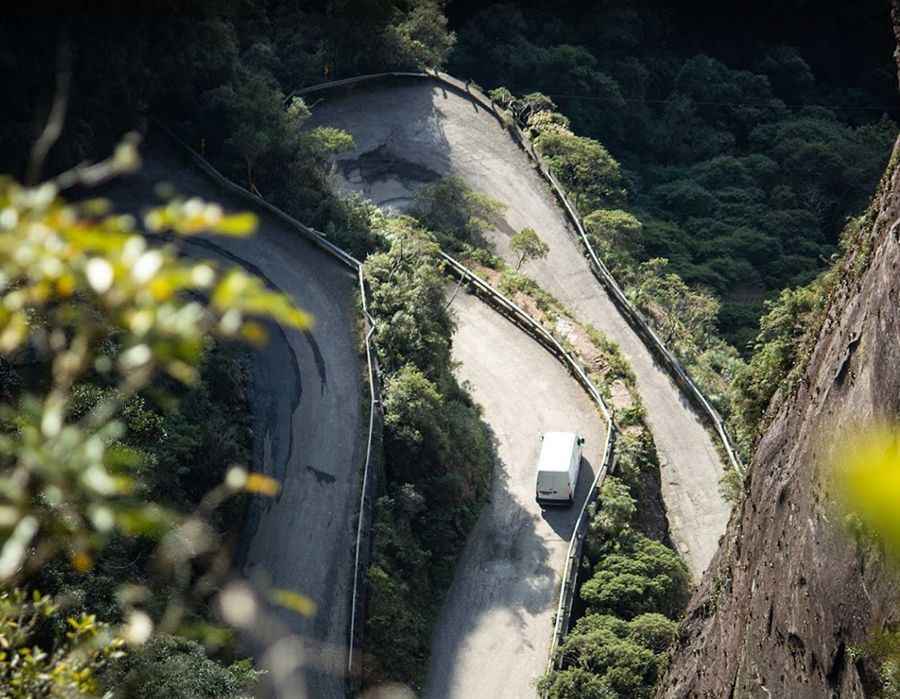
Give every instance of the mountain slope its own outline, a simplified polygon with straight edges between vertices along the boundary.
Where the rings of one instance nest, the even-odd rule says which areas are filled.
[[[876,663],[851,651],[874,633],[898,622],[898,581],[874,545],[854,542],[841,528],[841,517],[832,506],[834,492],[826,473],[836,446],[860,424],[875,419],[896,419],[900,409],[900,182],[898,142],[865,226],[838,270],[839,280],[828,306],[827,314],[804,375],[790,394],[775,397],[779,409],[757,447],[750,469],[747,497],[731,519],[723,542],[689,607],[687,619],[659,697],[854,697],[867,695],[879,686]]]

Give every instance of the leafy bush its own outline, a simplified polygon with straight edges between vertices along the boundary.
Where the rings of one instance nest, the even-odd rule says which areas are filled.
[[[764,11],[747,13],[748,21],[760,20],[754,41],[721,39],[735,34],[734,23],[702,9],[709,22],[698,30],[692,10],[670,12],[659,2],[626,7],[609,2],[585,16],[572,4],[559,7],[502,4],[487,6],[465,22],[450,60],[451,70],[497,88],[494,97],[535,140],[535,144],[583,214],[592,242],[622,284],[633,292],[644,280],[639,265],[657,259],[668,260],[665,276],[683,283],[654,288],[642,301],[664,336],[671,336],[675,353],[730,425],[746,457],[762,412],[795,355],[755,336],[768,307],[785,288],[805,287],[829,266],[846,219],[865,206],[883,170],[897,132],[897,124],[877,110],[866,112],[850,105],[883,103],[895,93],[894,66],[875,55],[875,45],[885,58],[891,51],[881,18],[867,23],[851,67],[807,32],[792,31],[792,47],[766,34],[773,28]],[[640,230],[611,231],[595,210],[623,208],[625,189]],[[698,330],[672,334],[671,319],[683,317],[683,299],[705,306]],[[756,366],[743,370],[742,359],[760,351]],[[833,41],[848,39],[835,25],[829,28]],[[851,92],[845,86],[849,73],[859,76]],[[883,80],[869,79],[881,60]],[[698,45],[716,54],[698,54]],[[762,334],[773,331],[768,320]]]
[[[664,652],[674,641],[677,634],[678,624],[674,621],[659,613],[645,613],[634,618],[628,623],[629,631],[629,637],[636,642],[656,652]]]
[[[583,211],[616,207],[625,203],[625,182],[618,163],[600,143],[592,139],[554,130],[542,132],[535,140],[535,148],[544,158],[550,169],[560,182],[574,197],[576,205]]]
[[[449,176],[422,187],[416,194],[410,211],[422,225],[433,233],[443,247],[458,249],[461,244],[475,244],[481,247],[485,246],[484,233],[491,224],[490,219],[500,213],[504,208],[502,204],[483,194],[471,190],[460,177]]]
[[[80,697],[97,696],[102,689],[101,676],[109,666],[124,654],[125,643],[121,637],[116,636],[112,628],[89,614],[67,614],[61,611],[59,601],[35,591],[28,593],[24,589],[2,587],[0,591],[0,643],[4,649],[0,657],[0,676],[5,696],[14,699],[29,699],[33,697]],[[63,622],[64,631],[56,634],[52,647],[46,647],[47,626],[51,626],[54,619]]]
[[[676,636],[677,624],[673,619],[680,615],[689,597],[689,576],[686,566],[674,550],[639,533],[631,524],[638,506],[630,489],[639,487],[641,472],[656,467],[655,450],[646,430],[636,434],[624,434],[618,448],[618,477],[607,476],[585,541],[585,552],[593,574],[581,584],[579,594],[587,610],[576,622],[557,651],[555,659],[558,667],[543,677],[538,686],[549,696],[574,699],[582,691],[604,697],[651,697],[657,680],[667,665],[666,651]]]
[[[603,678],[587,669],[579,667],[569,667],[558,672],[553,673],[542,678],[538,685],[539,690],[549,699],[619,699],[619,695],[613,690]]]
[[[760,319],[760,331],[755,344],[754,353],[746,369],[738,374],[735,406],[738,419],[744,424],[755,428],[759,424],[772,397],[797,364],[803,345],[801,341],[809,328],[813,316],[821,310],[824,301],[820,284],[814,283],[807,286],[782,291],[777,300],[766,303],[766,314]]]
[[[216,204],[175,199],[145,215],[143,230],[132,219],[110,213],[101,201],[70,205],[59,196],[60,184],[100,182],[137,166],[137,153],[125,142],[110,160],[61,175],[58,181],[29,189],[8,178],[0,182],[0,205],[9,216],[0,244],[0,297],[0,348],[22,375],[0,410],[0,465],[5,480],[21,484],[2,493],[4,552],[0,566],[0,591],[7,619],[21,619],[0,629],[0,644],[15,651],[0,661],[0,672],[12,680],[22,667],[33,673],[21,695],[95,695],[105,686],[99,672],[124,653],[121,662],[137,662],[139,646],[177,628],[183,618],[202,612],[227,566],[227,547],[221,546],[217,508],[231,493],[277,488],[270,479],[235,468],[223,485],[230,458],[246,461],[250,442],[242,371],[207,346],[211,339],[259,339],[260,318],[304,329],[310,320],[285,297],[238,269],[223,270],[212,263],[183,259],[173,244],[148,245],[147,238],[164,232],[177,237],[212,230],[224,235],[248,235],[256,220],[249,214],[226,216]],[[26,588],[50,590],[57,603],[22,593]],[[214,675],[224,669],[204,658],[205,667]],[[253,673],[245,667],[241,674],[249,683]]]
[[[545,257],[549,252],[549,246],[540,238],[535,230],[531,228],[524,228],[510,238],[510,244],[511,250],[520,256],[516,266],[516,270],[520,269],[523,263],[527,260],[539,259]]]
[[[621,547],[620,552],[608,554],[599,559],[593,576],[582,585],[580,594],[591,613],[610,613],[627,619],[648,612],[659,611],[669,616],[678,616],[687,601],[689,590],[689,577],[684,563],[672,549],[636,533]]]

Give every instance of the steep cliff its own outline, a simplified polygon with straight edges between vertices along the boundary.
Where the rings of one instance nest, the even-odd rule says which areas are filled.
[[[900,623],[900,580],[896,570],[886,565],[876,545],[856,542],[843,531],[827,469],[836,445],[859,424],[878,419],[896,419],[900,413],[900,167],[900,146],[898,142],[869,214],[840,267],[825,319],[801,382],[774,399],[778,409],[756,449],[749,471],[746,499],[733,514],[719,550],[692,601],[668,673],[659,690],[659,697],[853,697],[869,695],[878,687],[877,664],[852,650],[877,632]],[[895,32],[898,13],[895,0]]]

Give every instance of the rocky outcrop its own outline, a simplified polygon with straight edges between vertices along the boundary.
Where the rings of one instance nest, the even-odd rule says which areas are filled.
[[[834,494],[827,471],[835,446],[861,423],[882,419],[895,420],[900,414],[900,178],[897,166],[900,150],[897,146],[873,204],[871,215],[840,268],[825,319],[802,380],[786,395],[776,396],[777,411],[756,448],[742,505],[734,512],[719,549],[691,603],[667,675],[659,688],[658,697],[861,697],[871,693],[878,685],[876,664],[854,652],[856,646],[900,621],[898,572],[887,565],[875,545],[855,542],[842,527],[842,518],[833,506]]]

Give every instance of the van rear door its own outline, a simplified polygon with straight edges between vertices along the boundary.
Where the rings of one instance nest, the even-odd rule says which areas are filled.
[[[568,497],[566,472],[553,471],[539,471],[537,475],[536,492],[536,497],[538,501],[554,501],[563,500]]]

